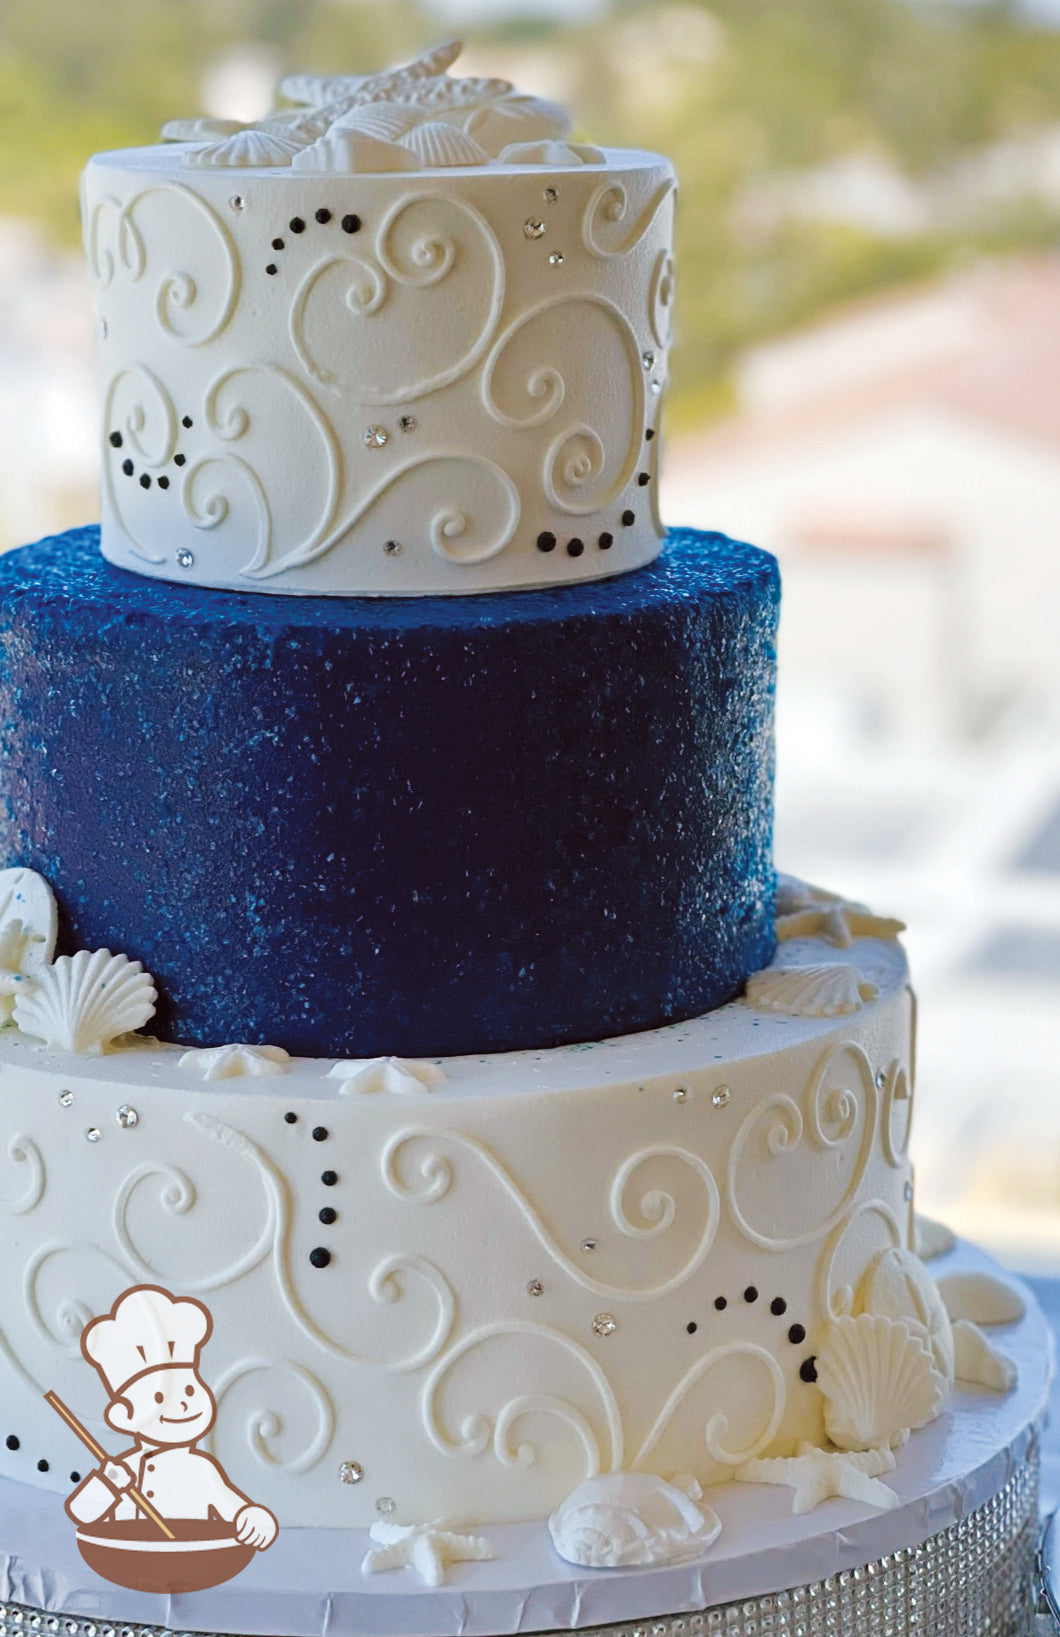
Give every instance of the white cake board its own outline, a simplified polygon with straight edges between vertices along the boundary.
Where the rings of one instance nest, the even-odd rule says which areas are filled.
[[[559,1560],[542,1523],[495,1526],[482,1530],[498,1554],[495,1562],[456,1566],[441,1589],[425,1589],[409,1569],[365,1577],[359,1568],[370,1543],[364,1531],[282,1528],[277,1543],[234,1580],[212,1590],[171,1597],[130,1592],[100,1579],[82,1562],[60,1496],[11,1482],[0,1482],[0,1601],[60,1615],[89,1616],[114,1627],[132,1623],[179,1630],[265,1637],[494,1637],[509,1633],[557,1632],[697,1611],[815,1582],[929,1540],[991,1500],[1025,1462],[1045,1413],[1053,1365],[1052,1335],[1030,1290],[1006,1274],[1026,1300],[1026,1315],[1015,1325],[992,1328],[990,1335],[1019,1368],[1019,1385],[1010,1395],[959,1387],[945,1413],[899,1452],[897,1470],[885,1480],[899,1494],[900,1506],[886,1513],[835,1498],[804,1517],[792,1516],[790,1489],[733,1483],[710,1490],[708,1499],[723,1524],[721,1536],[697,1563],[643,1570],[589,1571]],[[930,1264],[931,1273],[996,1266],[979,1250],[964,1244]]]

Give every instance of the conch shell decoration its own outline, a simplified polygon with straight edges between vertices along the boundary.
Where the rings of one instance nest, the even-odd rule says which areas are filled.
[[[648,1473],[617,1472],[587,1479],[565,1499],[547,1521],[555,1551],[567,1562],[598,1569],[682,1563],[700,1557],[721,1533],[721,1523],[711,1508],[703,1504],[698,1484],[689,1484],[687,1491]]]
[[[437,47],[405,65],[373,75],[351,76],[292,75],[281,82],[281,94],[295,103],[252,125],[203,119],[170,121],[163,129],[163,140],[186,143],[185,163],[193,167],[284,168],[339,174],[471,166],[509,162],[499,155],[514,146],[559,144],[562,153],[573,122],[565,109],[552,101],[516,92],[509,81],[495,78],[449,76],[462,47],[454,40]],[[558,163],[600,162],[599,150],[571,150]],[[358,115],[376,115],[360,122]]]

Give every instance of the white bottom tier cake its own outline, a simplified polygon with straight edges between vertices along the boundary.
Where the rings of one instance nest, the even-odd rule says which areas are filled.
[[[143,1628],[153,1637],[175,1630],[322,1637],[423,1633],[425,1637],[492,1637],[502,1632],[613,1631],[613,1637],[692,1637],[723,1630],[730,1637],[775,1633],[904,1637],[927,1630],[939,1637],[1023,1637],[1029,1627],[1030,1572],[1037,1540],[1037,1433],[1044,1413],[1052,1367],[1051,1335],[1030,1293],[1005,1277],[1024,1314],[997,1333],[1019,1379],[1008,1395],[959,1386],[936,1422],[911,1436],[886,1480],[897,1501],[887,1510],[833,1496],[802,1516],[792,1513],[792,1487],[731,1482],[710,1490],[709,1501],[723,1527],[715,1542],[694,1561],[658,1567],[595,1571],[563,1563],[552,1550],[544,1523],[496,1525],[483,1530],[495,1559],[452,1567],[446,1585],[430,1590],[410,1572],[362,1576],[360,1561],[372,1543],[362,1530],[282,1528],[275,1547],[227,1585],[182,1596],[150,1596],[106,1584],[84,1567],[58,1496],[7,1481],[0,1483],[0,1595],[6,1632],[43,1631],[69,1637],[101,1637],[106,1629]],[[932,1263],[942,1277],[996,1271],[981,1252],[959,1245]]]

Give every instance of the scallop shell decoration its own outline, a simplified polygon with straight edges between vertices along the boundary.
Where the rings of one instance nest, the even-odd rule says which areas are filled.
[[[681,1563],[700,1557],[721,1533],[721,1523],[711,1508],[697,1502],[677,1487],[652,1474],[619,1472],[590,1478],[563,1501],[547,1522],[555,1551],[567,1562],[597,1569]]]
[[[334,132],[351,130],[388,142],[397,142],[411,129],[422,122],[422,113],[404,105],[380,102],[356,107],[333,122],[330,129]]]
[[[198,168],[289,168],[297,155],[303,150],[305,143],[288,132],[268,131],[257,128],[247,128],[208,146],[189,149],[184,158],[187,165]]]
[[[52,1050],[98,1056],[121,1035],[141,1028],[153,1015],[158,996],[152,979],[139,963],[104,949],[61,957],[39,974],[32,988],[16,996],[13,1019],[24,1034],[40,1039]]]
[[[402,146],[414,154],[425,168],[445,168],[479,166],[489,163],[490,155],[474,139],[455,126],[442,121],[430,121],[413,127],[402,139]]]
[[[893,1247],[880,1253],[870,1266],[859,1291],[859,1311],[907,1323],[912,1332],[926,1342],[939,1372],[948,1388],[952,1387],[955,1374],[955,1352],[951,1319],[939,1287],[914,1253],[899,1247]]]
[[[798,967],[770,967],[752,975],[747,982],[746,999],[754,1009],[804,1017],[833,1017],[853,1014],[878,995],[878,986],[860,977],[856,969],[848,965],[835,963],[807,965]]]
[[[218,142],[239,133],[245,128],[242,121],[204,117],[169,121],[162,128],[161,137],[164,142]]]
[[[834,1320],[816,1359],[817,1383],[825,1399],[825,1427],[832,1442],[840,1449],[860,1451],[873,1448],[898,1447],[913,1429],[924,1426],[938,1414],[947,1390],[926,1343],[903,1322],[864,1313],[858,1317]]]

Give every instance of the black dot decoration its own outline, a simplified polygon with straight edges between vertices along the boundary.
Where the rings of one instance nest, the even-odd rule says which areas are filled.
[[[557,542],[555,534],[549,531],[544,531],[538,535],[536,543],[538,550],[546,553],[554,550],[556,546]]]
[[[802,1381],[807,1384],[814,1384],[817,1380],[817,1374],[815,1356],[811,1356],[801,1363],[799,1374]]]
[[[598,544],[600,550],[605,551],[610,550],[613,544],[614,537],[612,533],[608,532],[600,533]]]
[[[179,467],[183,467],[186,462],[186,455],[179,453],[174,456],[174,463]]]
[[[277,251],[282,251],[285,247],[285,242],[283,238],[278,237],[271,240],[271,248]]]
[[[781,1297],[775,1297],[770,1305],[770,1310],[773,1315],[777,1317],[781,1317],[785,1314],[787,1305],[785,1299]]]
[[[190,430],[193,426],[193,422],[190,416],[185,415],[182,419],[182,426],[186,429]]]
[[[317,1142],[322,1142],[327,1140],[329,1135],[328,1127],[320,1126],[315,1126],[312,1131],[312,1139]]]
[[[635,514],[632,510],[628,509],[622,512],[621,520],[623,525],[627,527],[632,526],[636,519]]]
[[[324,1269],[331,1263],[331,1252],[324,1247],[316,1247],[309,1253],[309,1260],[312,1266],[317,1269]]]
[[[297,1124],[298,1116],[294,1111],[287,1111],[284,1115],[285,1124],[292,1125]]]
[[[7,1436],[5,1441],[7,1449],[12,1452],[17,1451],[20,1447],[20,1440],[16,1435],[12,1434]]]
[[[648,471],[643,471],[638,474],[638,484],[643,487],[649,484],[651,480],[651,475]]]
[[[129,476],[133,476],[135,470],[133,461],[127,457],[122,464],[122,470],[125,475]]]
[[[322,1184],[327,1187],[334,1187],[339,1181],[338,1173],[330,1169],[323,1172],[320,1179]]]
[[[686,1326],[687,1333],[690,1335],[694,1335],[698,1329],[698,1324],[694,1321],[690,1321]]]
[[[147,473],[142,473],[139,480],[141,488],[146,490],[150,488],[152,481],[151,476]]]
[[[800,1345],[805,1341],[806,1333],[804,1326],[798,1323],[791,1325],[788,1331],[788,1339],[791,1344],[796,1345]]]
[[[81,1474],[76,1471],[72,1471],[69,1476],[71,1482],[78,1483],[81,1481]]]
[[[584,551],[584,542],[579,538],[575,537],[568,541],[566,548],[567,553],[571,558],[576,558],[582,555]]]
[[[743,1293],[743,1297],[746,1303],[751,1304],[757,1301],[759,1292],[756,1287],[752,1285],[747,1287]]]
[[[646,441],[651,441],[655,435],[655,428],[647,428],[645,434]]]
[[[159,488],[166,491],[170,485],[170,480],[165,474],[158,476],[157,483]]]
[[[322,225],[327,224],[332,219],[332,212],[327,207],[320,207],[315,213],[315,220]]]
[[[318,1220],[325,1225],[333,1225],[337,1219],[338,1213],[333,1207],[327,1206],[321,1209],[318,1214]]]
[[[291,232],[297,235],[303,233],[306,227],[305,221],[299,217],[293,217],[288,224]]]
[[[715,1298],[714,1305],[715,1309],[720,1312],[725,1310],[727,1306],[727,1298],[723,1296],[719,1296]]]
[[[274,276],[278,274],[278,268],[275,263],[271,263],[266,266],[265,271],[267,275]]]
[[[37,1471],[44,1473],[49,1471],[50,1464],[47,1460],[42,1458],[37,1463]]]
[[[341,223],[342,230],[348,234],[353,234],[359,231],[362,225],[360,217],[354,213],[350,213],[343,216]]]
[[[109,435],[109,439],[111,446],[117,449],[122,447],[123,441],[123,437],[120,431],[114,431]]]

